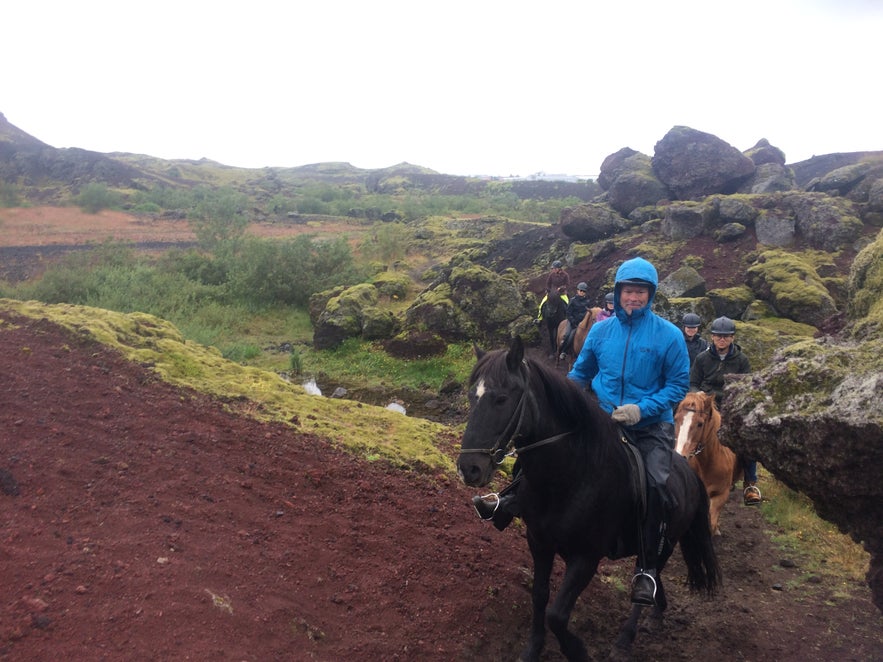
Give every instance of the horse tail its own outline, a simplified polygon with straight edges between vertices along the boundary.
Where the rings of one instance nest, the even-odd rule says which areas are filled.
[[[710,526],[709,507],[709,499],[706,491],[698,476],[691,471],[692,476],[697,484],[696,488],[699,494],[699,504],[688,529],[679,542],[688,573],[688,587],[694,591],[703,591],[712,596],[723,581],[719,562],[715,551]]]

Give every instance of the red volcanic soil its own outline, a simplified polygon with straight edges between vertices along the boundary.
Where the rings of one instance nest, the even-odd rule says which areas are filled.
[[[229,413],[218,401],[159,382],[150,370],[47,322],[0,313],[0,660],[459,660],[512,660],[524,643],[529,613],[530,558],[520,523],[501,533],[474,517],[469,501],[473,493],[453,475],[416,474],[359,459],[314,436]],[[883,660],[883,621],[862,582],[845,584],[822,574],[807,578],[799,556],[784,555],[770,542],[771,530],[758,511],[741,506],[734,496],[721,517],[724,534],[717,544],[726,584],[714,600],[688,594],[678,553],[666,573],[670,607],[660,632],[641,631],[633,652],[639,660]],[[574,628],[586,641],[593,659],[604,658],[628,609],[629,561],[606,562],[576,606]],[[562,659],[551,635],[543,660]],[[453,458],[456,439],[444,440]]]

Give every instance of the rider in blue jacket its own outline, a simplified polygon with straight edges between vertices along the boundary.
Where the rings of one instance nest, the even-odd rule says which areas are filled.
[[[602,408],[624,427],[629,438],[640,450],[646,467],[648,486],[647,511],[642,530],[643,540],[632,585],[632,602],[654,605],[656,594],[656,559],[664,544],[670,544],[665,538],[668,512],[673,505],[666,484],[671,468],[674,444],[673,408],[683,399],[689,387],[689,357],[681,329],[651,311],[658,284],[656,268],[644,258],[634,258],[623,263],[617,271],[614,292],[614,317],[601,324],[593,325],[568,378],[584,386],[590,385]]]

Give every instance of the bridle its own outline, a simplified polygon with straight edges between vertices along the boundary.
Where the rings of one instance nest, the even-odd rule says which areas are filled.
[[[558,434],[535,442],[519,448],[514,447],[515,441],[519,434],[525,415],[526,403],[529,398],[535,406],[535,399],[529,387],[529,364],[522,359],[525,375],[523,392],[517,404],[509,423],[491,448],[475,448],[461,449],[460,453],[477,453],[489,456],[494,463],[498,465],[502,463],[506,457],[515,456],[561,440],[574,433],[573,431]]]
[[[695,457],[702,453],[704,449],[704,445],[702,441],[698,441],[695,450],[690,453],[686,457],[690,458]],[[685,407],[685,411],[691,412],[698,415],[698,414],[703,413],[693,407]]]

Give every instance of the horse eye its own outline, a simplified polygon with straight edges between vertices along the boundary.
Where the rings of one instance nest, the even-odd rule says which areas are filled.
[[[498,405],[502,405],[506,403],[508,399],[507,395],[503,394],[499,394],[501,395],[496,395],[494,398],[494,404]]]

